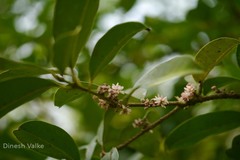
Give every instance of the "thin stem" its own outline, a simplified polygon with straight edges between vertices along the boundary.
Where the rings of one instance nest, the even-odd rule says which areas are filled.
[[[70,84],[72,83],[70,82],[65,79],[64,78],[64,77],[52,72],[53,73],[51,73],[54,78],[60,82],[62,82]]]
[[[177,106],[181,107],[192,106],[196,104],[206,102],[211,100],[226,99],[240,99],[240,94],[234,93],[218,93],[220,94],[216,94],[205,96],[198,96],[185,103],[184,103],[177,101],[169,101],[169,102],[166,106],[166,107],[169,106]],[[144,103],[129,103],[128,106],[131,107],[145,107]]]
[[[179,109],[187,106],[194,105],[198,103],[200,103],[212,100],[223,99],[240,99],[240,94],[230,93],[220,93],[222,94],[217,94],[206,96],[200,96],[195,98],[188,102],[184,103],[176,101],[169,102],[169,103],[167,106],[177,105],[177,107],[176,107],[165,115],[159,119],[148,126],[131,138],[123,143],[117,146],[117,149],[122,149],[141,136],[152,129],[156,127],[171,116],[176,113]],[[129,104],[129,106],[134,107],[142,107],[145,105],[141,103],[132,103],[134,104]]]
[[[73,82],[79,86],[81,86],[80,80],[79,79],[76,74],[73,67],[72,69],[71,67],[72,78]]]
[[[128,140],[121,144],[116,147],[116,148],[120,150],[121,149],[122,149],[138,138],[149,131],[157,126],[167,119],[175,113],[181,108],[177,106],[178,107],[176,107],[172,110],[159,119],[148,126],[142,130],[134,136]]]
[[[188,106],[192,106],[198,103],[202,103],[207,101],[219,99],[240,99],[240,94],[223,92],[210,95],[206,96],[202,96],[202,84],[200,83],[198,94],[187,102],[173,101],[169,101],[169,103],[164,107],[171,106],[177,106],[169,112],[159,119],[152,123],[132,137],[126,141],[121,144],[117,145],[117,149],[122,149],[137,139],[141,136],[153,129],[159,125],[164,121],[174,114],[181,108],[187,107]],[[119,105],[118,101],[114,101],[108,98],[103,95],[93,91],[91,89],[85,88],[81,85],[81,83],[73,69],[72,70],[72,78],[74,83],[67,82],[63,77],[53,73],[52,75],[58,80],[62,82],[65,82],[72,85],[72,86],[77,88],[83,91],[84,92],[94,95],[109,102],[115,106]],[[146,107],[144,103],[127,103],[128,107]],[[126,102],[128,102],[128,98],[127,96]]]
[[[198,94],[199,97],[200,95],[201,97],[203,88],[203,84],[200,80],[199,84],[199,88],[198,91],[197,95]]]

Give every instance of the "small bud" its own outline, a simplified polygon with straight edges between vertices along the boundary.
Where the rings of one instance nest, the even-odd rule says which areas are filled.
[[[101,94],[107,93],[110,87],[109,85],[104,84],[98,87],[98,93]]]
[[[134,128],[138,128],[138,127],[142,126],[143,122],[142,119],[138,118],[139,119],[135,119],[132,125],[133,125]]]
[[[235,94],[235,91],[231,90],[230,93],[230,94],[234,95],[232,94]]]
[[[217,89],[217,87],[216,86],[213,86],[212,85],[211,90],[216,91]]]
[[[178,101],[179,102],[183,104],[187,103],[185,102],[187,101],[184,101],[182,97],[179,97],[177,96],[175,97]]]
[[[138,118],[137,120],[136,118],[132,124],[134,128],[141,128],[139,127],[143,128],[146,128],[149,124],[149,123],[146,118],[140,119],[142,118]]]
[[[102,108],[106,110],[108,110],[109,106],[109,105],[105,100],[101,99],[99,99],[98,105]]]
[[[123,105],[122,104],[121,109],[122,109],[119,114],[121,115],[126,114],[127,115],[131,113],[131,109]]]
[[[144,109],[149,109],[147,108],[151,107],[149,99],[148,98],[143,100],[142,99],[142,104],[143,102],[145,106]]]

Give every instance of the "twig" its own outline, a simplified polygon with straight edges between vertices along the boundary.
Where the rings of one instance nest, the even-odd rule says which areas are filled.
[[[185,103],[184,103],[177,101],[169,101],[169,102],[166,106],[166,107],[169,106],[176,106],[183,107],[192,106],[196,104],[201,103],[212,100],[229,99],[240,99],[240,94],[234,93],[218,93],[220,94],[216,94],[205,96],[197,96],[192,99],[189,101]],[[129,107],[145,107],[144,103],[128,103]]]
[[[120,150],[121,149],[122,149],[138,138],[144,134],[157,126],[167,119],[175,113],[181,108],[177,106],[178,107],[176,107],[172,110],[159,119],[148,126],[142,130],[134,136],[128,140],[121,144],[116,147],[116,148]]]
[[[169,103],[167,106],[177,105],[177,107],[176,107],[165,115],[159,119],[148,126],[131,138],[123,143],[117,146],[117,149],[122,149],[141,136],[152,129],[156,127],[171,116],[175,113],[181,108],[188,106],[194,105],[198,103],[202,103],[207,101],[221,99],[240,99],[240,94],[230,93],[219,93],[221,94],[217,94],[206,96],[198,96],[191,100],[185,103],[183,103],[176,101],[169,102]],[[129,106],[134,107],[144,107],[144,104],[140,103],[139,104],[135,103],[131,104],[129,104]]]

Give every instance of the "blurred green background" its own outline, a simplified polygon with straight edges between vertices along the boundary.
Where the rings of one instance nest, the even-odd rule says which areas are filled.
[[[138,34],[128,43],[105,70],[96,79],[94,83],[98,84],[107,83],[109,84],[118,82],[127,89],[132,87],[135,82],[144,70],[156,62],[176,55],[183,54],[195,55],[198,50],[205,44],[211,40],[221,37],[231,37],[238,38],[240,34],[240,0],[234,0],[229,1],[221,0],[108,0],[101,0],[99,9],[94,29],[87,44],[79,58],[77,68],[81,68],[79,75],[80,80],[87,80],[88,70],[88,61],[92,50],[97,40],[109,29],[116,24],[128,21],[140,21],[151,28],[151,32]],[[55,0],[0,0],[0,56],[12,60],[30,62],[45,67],[51,67],[52,49],[53,38],[52,37],[52,23],[54,4]],[[103,116],[103,112],[92,99],[89,95],[83,96],[71,103],[60,108],[55,107],[52,101],[53,97],[54,89],[42,95],[43,96],[26,104],[15,110],[0,120],[0,144],[7,143],[16,143],[12,135],[12,130],[17,128],[24,121],[37,119],[47,121],[55,124],[63,128],[74,137],[79,145],[88,144],[96,133]],[[239,131],[237,130],[230,133],[208,138],[192,148],[169,153],[161,153],[164,160],[226,160],[225,149],[230,147],[232,138]],[[229,108],[239,110],[239,102],[235,101],[222,101],[220,102],[210,102],[198,105],[192,109],[182,111],[175,116],[172,117],[159,128],[162,138],[178,124],[189,117],[215,110],[220,110]],[[177,79],[150,90],[148,93],[149,97],[157,92],[170,98],[173,98],[181,93],[183,87],[186,83],[185,79]],[[33,159],[46,159],[30,151],[24,152],[21,150],[7,150],[0,146],[0,159],[8,160]],[[134,150],[127,149],[120,152],[122,159],[151,159],[151,158],[135,152]]]

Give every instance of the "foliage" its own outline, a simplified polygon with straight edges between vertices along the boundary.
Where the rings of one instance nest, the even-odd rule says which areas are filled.
[[[4,31],[0,39],[0,49],[1,55],[0,62],[0,127],[2,127],[0,142],[1,146],[0,153],[3,159],[45,159],[51,157],[58,159],[103,159],[160,159],[189,159],[196,158],[200,160],[211,159],[239,159],[239,135],[240,115],[239,103],[240,95],[239,80],[240,48],[238,16],[240,12],[240,2],[229,3],[224,1],[210,2],[199,0],[197,7],[188,12],[186,16],[186,21],[172,22],[154,17],[145,16],[144,22],[128,21],[115,25],[106,31],[95,44],[93,38],[102,28],[98,25],[102,16],[113,11],[105,2],[96,0],[64,0],[40,2],[23,0],[25,5],[34,6],[42,5],[42,11],[38,13],[39,26],[45,26],[44,31],[36,27],[27,31],[17,27],[18,17],[24,17],[25,12],[30,11],[32,7],[21,8],[21,2],[3,1],[0,9],[1,17],[0,29]],[[74,126],[75,134],[66,132],[61,125],[53,123],[47,109],[40,106],[46,105],[49,101],[61,109],[70,108],[76,113],[77,117],[74,123],[81,127]],[[15,112],[19,115],[23,114],[17,110],[26,107],[31,111],[30,101],[41,110],[47,110],[34,117],[25,115],[14,121],[11,114]],[[134,0],[128,1],[122,0],[114,6],[122,9],[126,12],[132,9],[138,2]],[[225,143],[232,138],[232,145],[226,146]],[[62,114],[60,120],[67,115]],[[1,125],[5,121],[7,126]],[[16,23],[15,28],[11,24]]]

